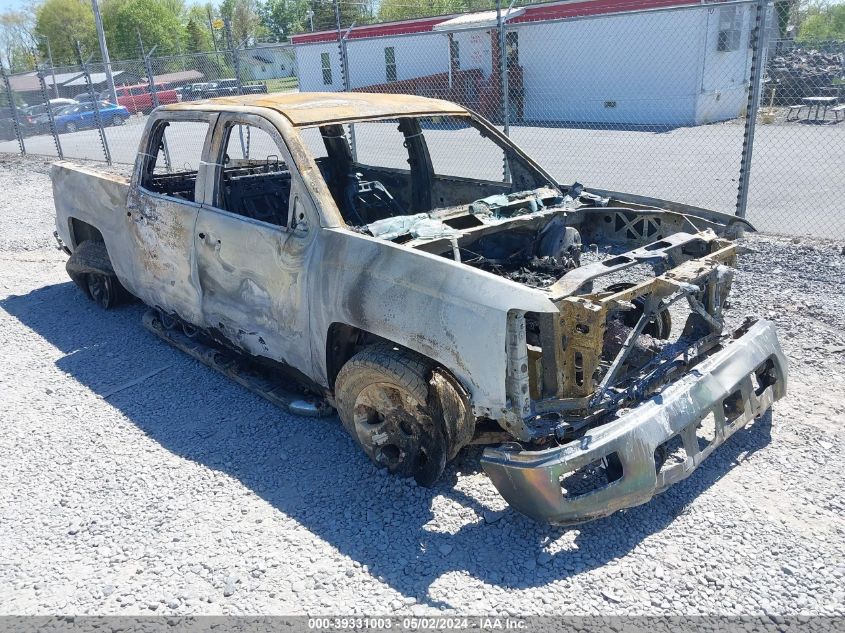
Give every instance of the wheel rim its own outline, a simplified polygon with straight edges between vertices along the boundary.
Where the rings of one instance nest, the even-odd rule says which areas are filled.
[[[113,291],[113,287],[111,279],[106,276],[92,273],[87,275],[87,285],[88,291],[91,297],[96,303],[105,308],[110,307],[112,301]]]
[[[72,133],[76,131],[77,130],[76,125],[72,123],[68,123],[66,127],[68,132],[70,132]]]
[[[425,424],[424,405],[420,403],[403,388],[389,383],[374,383],[364,388],[356,399],[353,416],[354,427],[360,443],[373,461],[398,475],[419,477],[426,469],[430,460],[434,442],[430,428],[434,425]]]
[[[121,126],[124,122],[122,117],[118,116],[115,116],[113,120],[113,125],[116,126]]]

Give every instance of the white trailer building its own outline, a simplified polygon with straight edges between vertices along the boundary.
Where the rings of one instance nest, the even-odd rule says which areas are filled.
[[[732,119],[744,114],[751,63],[750,35],[755,14],[753,3],[704,0],[572,0],[516,8],[507,17],[507,50],[511,122],[632,124],[686,126]],[[354,29],[346,36],[350,88],[404,92],[452,98],[489,115],[502,111],[495,11],[370,25]],[[293,36],[301,91],[345,89],[336,30]]]

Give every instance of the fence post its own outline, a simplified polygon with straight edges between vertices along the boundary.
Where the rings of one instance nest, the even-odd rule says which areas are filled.
[[[102,118],[100,114],[99,101],[95,93],[88,68],[88,62],[83,60],[79,41],[77,39],[76,44],[77,56],[84,76],[89,95],[91,96],[94,107],[95,120],[99,133],[105,159],[108,165],[112,164],[111,156],[104,128],[102,122]]]
[[[145,50],[140,30],[137,30],[138,39],[149,87],[153,109],[157,108],[160,105],[157,93],[157,88],[155,84],[153,71],[151,57],[158,45],[157,44],[147,53]],[[162,137],[162,144],[166,169],[170,172],[172,167],[166,138]]]
[[[240,50],[240,43],[232,49],[233,65],[238,92],[239,96],[244,94],[241,77],[240,58],[239,52]]]
[[[339,4],[338,0],[333,0],[337,32],[340,59],[341,73],[345,92],[351,92],[351,84],[349,74],[347,43],[347,39],[355,25],[354,21],[345,34],[342,33],[341,25]],[[349,124],[350,134],[350,149],[353,160],[357,160],[357,154],[355,128],[354,124]]]
[[[752,59],[743,143],[736,208],[736,215],[742,218],[746,217],[754,139],[764,72],[768,8],[768,0],[757,0],[755,10],[755,24],[751,34],[752,40]]]
[[[26,150],[21,128],[18,120],[17,109],[15,105],[13,92],[4,66],[0,62],[0,74],[4,83],[9,106],[16,137],[18,142],[21,155],[26,155]]]
[[[48,59],[51,71],[53,87],[54,95],[55,98],[59,98],[58,85],[56,79],[55,70],[49,38],[45,37]]]
[[[500,96],[502,107],[503,127],[505,136],[509,135],[509,113],[508,90],[508,74],[506,48],[505,23],[502,15],[501,4],[501,0],[496,0],[497,30],[499,45],[499,70]]]
[[[240,76],[240,63],[239,56],[237,53],[237,48],[235,45],[231,30],[231,24],[229,18],[224,18],[224,33],[226,40],[227,47],[231,55],[232,67],[234,73],[239,94],[243,93]]]
[[[46,109],[48,117],[48,122],[50,129],[57,151],[57,157],[61,160],[63,160],[63,152],[60,141],[58,131],[56,127],[55,122],[43,72],[38,69],[37,76],[39,81],[42,99],[46,105]]]

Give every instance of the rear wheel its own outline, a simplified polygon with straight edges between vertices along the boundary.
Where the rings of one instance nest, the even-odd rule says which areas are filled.
[[[337,377],[335,390],[338,412],[343,425],[374,463],[399,476],[412,477],[421,485],[431,486],[442,474],[450,452],[449,442],[438,414],[432,412],[428,403],[429,387],[427,378],[434,366],[418,354],[386,344],[379,344],[362,351],[344,365]]]
[[[99,273],[87,273],[86,278],[86,290],[89,297],[96,303],[106,310],[110,309],[117,304],[120,290],[119,284],[113,276]]]

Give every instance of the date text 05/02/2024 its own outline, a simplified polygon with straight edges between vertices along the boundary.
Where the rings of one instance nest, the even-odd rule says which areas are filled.
[[[405,617],[401,618],[383,617],[326,617],[308,618],[308,628],[312,630],[358,630],[362,629],[377,630],[393,629],[404,630],[465,630],[469,629],[486,631],[491,630],[525,630],[527,622],[518,618],[488,617],[484,616],[474,617],[444,616],[446,617]]]

